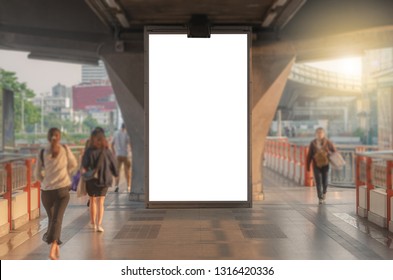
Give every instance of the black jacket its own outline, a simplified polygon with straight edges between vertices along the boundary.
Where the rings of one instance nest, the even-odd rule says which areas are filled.
[[[104,157],[102,161],[102,165],[98,169],[98,185],[104,186],[108,186],[108,187],[112,185],[113,176],[117,177],[119,174],[116,162],[112,152],[108,149],[101,149],[93,148],[89,147],[85,152],[82,159],[82,167],[87,170],[90,169],[94,169],[97,167],[101,153],[105,153],[103,155]]]

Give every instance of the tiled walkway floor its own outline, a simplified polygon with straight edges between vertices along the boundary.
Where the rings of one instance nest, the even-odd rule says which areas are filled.
[[[61,259],[247,259],[393,259],[393,235],[386,230],[369,223],[355,215],[355,189],[330,188],[326,205],[317,205],[315,189],[297,186],[269,170],[265,170],[264,178],[265,200],[261,202],[255,202],[252,209],[176,209],[153,210],[144,209],[143,203],[128,202],[126,192],[115,193],[110,191],[107,198],[104,222],[105,233],[96,233],[88,228],[89,218],[85,200],[73,197],[66,213],[62,236]],[[0,239],[0,259],[47,259],[49,248],[41,240],[47,220],[43,217]]]

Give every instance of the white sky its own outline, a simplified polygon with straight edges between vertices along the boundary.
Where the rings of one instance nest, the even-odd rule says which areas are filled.
[[[47,92],[51,92],[52,87],[58,83],[68,86],[72,86],[80,83],[81,79],[81,65],[79,64],[64,63],[30,59],[27,58],[28,53],[24,52],[10,51],[0,50],[0,67],[7,71],[16,72],[19,82],[26,82],[29,88],[33,90],[37,94]]]

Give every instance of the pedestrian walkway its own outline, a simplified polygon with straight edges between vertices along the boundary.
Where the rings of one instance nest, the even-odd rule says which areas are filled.
[[[145,209],[143,203],[130,202],[124,186],[119,193],[114,193],[112,188],[107,197],[103,227],[104,233],[93,232],[88,226],[89,216],[86,199],[77,199],[74,193],[66,213],[62,234],[61,259],[137,259],[141,260],[170,259],[273,259],[281,260],[292,259],[393,259],[393,234],[355,215],[355,189],[330,188],[326,204],[318,205],[315,189],[296,185],[269,170],[264,170],[264,189],[266,200],[259,202],[254,202],[253,209]],[[49,248],[41,239],[46,227],[46,218],[43,217],[0,239],[0,259],[16,259],[43,260],[48,259]]]

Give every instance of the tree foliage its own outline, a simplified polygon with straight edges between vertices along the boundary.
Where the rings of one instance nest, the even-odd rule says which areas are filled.
[[[89,115],[84,119],[83,124],[84,126],[88,127],[88,128],[90,131],[94,129],[94,128],[98,126],[98,124],[97,120],[90,115]]]
[[[40,109],[33,105],[29,98],[34,98],[35,94],[32,90],[27,87],[26,83],[19,82],[14,72],[10,72],[0,68],[0,88],[11,90],[14,94],[14,112],[15,116],[14,120],[15,130],[20,131],[22,127],[22,103],[23,101],[24,113],[24,121],[25,131],[30,132],[34,130],[34,125],[40,121],[40,116],[41,114]]]

